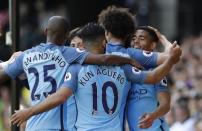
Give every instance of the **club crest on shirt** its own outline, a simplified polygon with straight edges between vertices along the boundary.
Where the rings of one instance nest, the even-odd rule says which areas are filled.
[[[141,72],[141,70],[140,70],[135,67],[133,67],[132,70],[133,73],[136,74],[140,74]]]
[[[160,85],[167,86],[167,79],[165,78],[163,78],[160,83],[162,84]]]
[[[143,55],[147,57],[151,57],[153,54],[153,52],[147,51],[144,50],[143,53]]]
[[[72,77],[70,72],[69,72],[67,73],[66,74],[64,80],[64,81],[68,81],[71,80],[71,76]]]
[[[76,48],[76,51],[80,53],[85,51],[86,50],[82,50],[78,48]]]

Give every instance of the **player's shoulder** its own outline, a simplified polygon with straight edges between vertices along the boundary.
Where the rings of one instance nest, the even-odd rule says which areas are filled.
[[[33,53],[34,52],[38,52],[42,50],[46,47],[48,46],[48,45],[44,43],[39,43],[41,44],[31,47],[33,48],[28,49],[23,52],[25,54]]]
[[[84,54],[88,52],[84,50],[82,50],[78,48],[64,46],[63,47],[61,50],[62,55],[66,58],[71,58],[78,57],[78,55]]]
[[[74,52],[78,53],[85,52],[85,50],[82,50],[78,48],[72,47],[63,46],[63,51],[65,51],[67,53],[76,53]]]
[[[81,65],[77,64],[71,64],[67,69],[66,71],[65,80],[70,80],[72,75],[75,76],[77,76],[80,71],[81,67]]]
[[[77,70],[77,71],[81,69],[82,67],[83,66],[77,63],[73,63],[75,64],[69,64],[71,65],[67,68],[70,70]]]
[[[153,55],[154,53],[150,51],[143,50],[136,48],[129,47],[128,49],[127,47],[127,52],[130,53],[136,53],[144,55],[145,57],[149,57]]]
[[[136,48],[129,47],[125,49],[127,49],[127,51],[142,51],[140,49]]]

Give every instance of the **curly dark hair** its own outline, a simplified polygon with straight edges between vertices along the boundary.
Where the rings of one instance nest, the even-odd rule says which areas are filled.
[[[135,19],[133,14],[129,12],[129,9],[120,7],[113,6],[109,6],[108,8],[103,10],[99,15],[98,17],[98,21],[105,29],[107,31],[111,33],[112,33],[113,36],[123,40],[124,41],[134,32],[135,26]]]

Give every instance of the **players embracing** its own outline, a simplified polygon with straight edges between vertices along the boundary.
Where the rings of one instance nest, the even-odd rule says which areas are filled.
[[[27,70],[27,74],[31,74],[37,79],[29,78],[27,79],[34,82],[30,85],[34,87],[32,91],[32,99],[40,99],[40,97],[44,97],[43,101],[37,103],[27,109],[16,111],[16,113],[12,116],[11,121],[19,125],[30,117],[34,119],[39,116],[38,114],[55,107],[58,108],[64,108],[60,106],[56,106],[65,102],[67,98],[74,94],[77,113],[73,114],[64,114],[65,112],[58,114],[58,118],[61,122],[60,115],[69,115],[68,117],[64,117],[65,120],[70,118],[76,116],[75,130],[100,130],[113,131],[123,130],[126,102],[129,90],[137,87],[131,87],[131,84],[144,83],[158,83],[180,59],[181,50],[177,44],[175,43],[168,45],[168,50],[162,53],[146,51],[132,48],[127,48],[128,43],[125,42],[133,33],[135,29],[133,16],[126,8],[118,8],[114,6],[111,6],[101,12],[99,16],[99,23],[102,27],[95,24],[85,26],[81,29],[80,33],[85,49],[94,54],[103,54],[106,46],[106,53],[109,54],[119,55],[123,60],[122,64],[132,62],[129,58],[133,58],[141,64],[146,69],[154,68],[154,70],[142,71],[128,65],[124,65],[120,67],[116,66],[81,65],[78,64],[67,66],[59,71],[57,75],[52,76],[50,72],[51,72],[57,68],[50,63],[42,67],[36,69],[35,66]],[[91,60],[96,61],[100,58],[104,59],[103,55],[90,55],[86,52],[81,51],[82,54],[68,62],[70,64],[76,62],[90,64],[100,64],[91,61]],[[44,82],[49,82],[54,91],[43,92],[42,96],[37,94],[36,89],[41,81],[38,76],[44,77]],[[55,115],[53,113],[49,120],[49,121],[38,120],[38,124],[42,126],[42,123],[47,123],[51,126],[55,124],[49,122],[55,119]],[[64,128],[60,128],[66,124],[62,122],[62,124],[57,124],[61,127],[50,129],[45,129],[43,130],[68,130],[68,127]],[[15,71],[9,71],[16,69],[9,64],[6,73],[11,74]],[[109,64],[117,64],[120,62],[117,62],[118,57],[112,56],[116,58],[111,59],[113,63]],[[50,42],[50,50],[56,48]],[[58,81],[60,83],[57,88],[58,89],[53,88]],[[45,114],[41,119],[47,118],[48,114]],[[21,71],[14,74],[15,76],[21,73]],[[108,43],[105,46],[105,37]],[[57,77],[64,79],[55,80]],[[59,48],[58,50],[62,52],[64,50]],[[61,62],[64,59],[56,59]],[[39,130],[43,129],[31,129],[28,130]],[[37,123],[31,123],[36,126],[37,126]],[[21,62],[21,58],[16,59]],[[165,113],[162,113],[160,116],[155,118],[156,119]],[[159,83],[165,84],[164,81]],[[40,88],[45,87],[43,84]],[[56,36],[61,34],[55,34],[52,32]],[[17,63],[22,65],[22,62]],[[124,59],[121,57],[127,57]],[[63,75],[59,74],[62,72]]]

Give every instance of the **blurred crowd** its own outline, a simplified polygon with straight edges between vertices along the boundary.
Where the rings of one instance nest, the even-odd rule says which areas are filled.
[[[183,51],[182,59],[177,65],[171,72],[170,74],[171,84],[171,95],[172,93],[171,99],[172,99],[170,112],[167,114],[166,118],[168,122],[171,127],[171,131],[188,131],[193,130],[198,131],[202,131],[202,86],[201,88],[202,82],[202,36],[192,36],[186,38],[181,42],[181,46]]]
[[[182,60],[173,69],[168,77],[170,82],[170,86],[172,97],[171,108],[170,112],[167,113],[166,118],[171,128],[171,131],[202,131],[202,65],[202,36],[191,36],[183,39],[180,43],[183,51]],[[45,41],[45,36],[44,38],[43,31],[44,25],[50,16],[57,14],[64,16],[68,16],[68,12],[64,5],[59,4],[54,7],[46,7],[45,3],[39,0],[33,3],[33,5],[28,7],[26,2],[21,2],[20,14],[21,18],[20,25],[20,49],[23,50],[30,48],[35,45],[40,41]],[[10,89],[10,81],[0,85],[0,131],[10,131],[10,123],[9,119],[10,113],[11,94]],[[6,37],[6,33],[8,30],[8,12],[5,10],[0,10],[0,60],[6,60],[10,57],[12,53],[11,48],[8,44],[8,38]],[[22,105],[27,106],[29,103],[28,95],[28,91],[24,88],[22,88]]]

